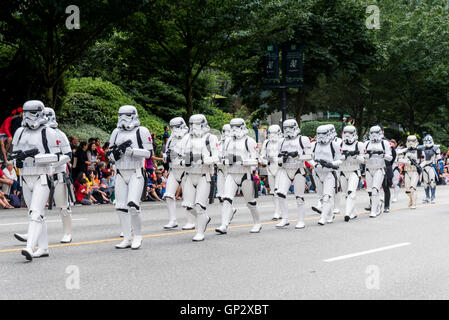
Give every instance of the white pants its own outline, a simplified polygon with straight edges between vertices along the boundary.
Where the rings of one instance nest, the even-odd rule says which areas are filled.
[[[225,184],[226,176],[222,169],[218,169],[217,172],[217,182],[216,186],[217,190],[217,197],[222,201],[224,194]]]
[[[337,186],[336,171],[324,172],[317,172],[315,169],[315,178],[316,176],[315,182],[317,190],[320,195],[320,199],[319,200],[322,204],[321,221],[329,221],[333,216],[333,209],[334,204],[335,190]]]
[[[356,193],[357,189],[360,179],[360,173],[356,171],[352,171],[348,172],[340,172],[340,184],[342,188],[342,192],[346,199],[346,208],[345,215],[350,216],[354,214],[355,209]]]
[[[22,182],[24,199],[29,211],[29,222],[27,244],[27,249],[33,252],[37,243],[41,249],[48,249],[48,242],[47,227],[45,219],[45,208],[50,195],[50,191],[46,175],[42,175],[40,176],[26,176],[22,177]]]
[[[254,185],[250,174],[241,174],[229,173],[226,177],[224,189],[224,193],[222,211],[222,226],[227,227],[233,210],[232,205],[235,195],[240,185],[245,200],[248,208],[250,211],[254,221],[254,224],[259,224],[259,213],[256,205]]]
[[[381,196],[380,192],[385,174],[385,170],[382,168],[374,169],[370,169],[366,168],[366,175],[367,191],[371,198],[371,214],[376,215],[380,214],[382,205],[380,199],[381,201]]]
[[[277,190],[276,187],[278,183],[279,173],[279,171],[278,170],[278,174],[275,176],[271,174],[268,171],[268,181],[270,188],[270,194],[273,195],[274,204],[275,210],[275,215],[279,215],[281,214],[280,209],[279,198],[277,194]]]
[[[290,169],[280,168],[278,172],[277,185],[276,189],[276,193],[279,198],[279,201],[282,219],[284,220],[288,220],[288,203],[286,197],[290,188],[291,184],[293,183],[297,206],[298,218],[298,222],[304,222],[305,214],[305,203],[304,199],[305,185],[305,178],[304,174],[303,169]]]
[[[142,236],[141,227],[142,223],[140,203],[144,185],[144,179],[140,171],[132,170],[124,170],[122,169],[117,171],[115,180],[116,182],[115,188],[116,204],[116,209],[120,211],[119,218],[120,216],[124,238],[131,238],[131,227],[135,236]],[[122,219],[126,219],[128,221],[122,221]]]

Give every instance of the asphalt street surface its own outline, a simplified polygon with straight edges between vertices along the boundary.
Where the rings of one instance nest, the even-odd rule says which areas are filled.
[[[285,229],[276,229],[271,219],[273,212],[272,197],[262,197],[257,200],[264,225],[260,234],[250,234],[252,219],[241,197],[234,203],[238,211],[227,235],[217,235],[214,230],[220,223],[220,207],[218,201],[207,210],[212,219],[204,241],[199,243],[192,242],[193,232],[180,230],[185,221],[184,210],[178,207],[178,230],[166,231],[161,227],[168,222],[165,203],[144,203],[143,208],[143,225],[144,241],[140,250],[117,250],[113,246],[120,241],[120,230],[118,218],[112,206],[75,207],[73,215],[73,244],[59,244],[62,230],[60,219],[56,211],[47,213],[50,248],[50,257],[27,262],[20,252],[23,245],[12,236],[14,232],[25,233],[28,225],[26,210],[0,210],[0,299],[317,299],[449,299],[449,187],[437,187],[437,204],[423,205],[424,189],[419,187],[418,209],[414,210],[407,209],[408,198],[402,188],[398,203],[392,204],[390,213],[384,213],[376,218],[370,218],[363,208],[369,203],[366,191],[359,191],[357,197],[357,211],[361,214],[357,219],[345,222],[342,215],[337,216],[334,223],[322,227],[317,224],[319,217],[310,208],[317,200],[315,193],[306,195],[307,216],[305,230],[294,230],[296,219],[294,197],[289,198],[291,224]]]

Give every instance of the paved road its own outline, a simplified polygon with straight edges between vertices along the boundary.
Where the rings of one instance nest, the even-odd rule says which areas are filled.
[[[161,229],[166,222],[166,211],[163,204],[147,203],[144,207],[144,245],[139,251],[114,249],[119,231],[118,219],[111,206],[74,207],[74,244],[58,245],[61,229],[59,218],[54,212],[47,215],[51,254],[49,258],[37,259],[28,264],[19,252],[22,245],[13,238],[12,233],[27,231],[26,211],[0,211],[0,299],[402,299],[449,299],[449,186],[437,189],[438,203],[431,205],[421,205],[413,211],[406,208],[407,199],[402,189],[399,202],[392,205],[392,212],[371,220],[363,209],[367,202],[367,194],[363,190],[358,193],[357,207],[362,214],[357,219],[346,223],[340,215],[332,225],[317,226],[318,216],[309,209],[317,201],[314,194],[306,195],[307,213],[306,230],[294,230],[294,222],[286,229],[278,231],[270,220],[273,211],[270,197],[258,199],[265,226],[260,234],[249,234],[251,217],[241,198],[236,201],[238,211],[228,235],[216,235],[213,229],[219,225],[219,204],[213,205],[209,211],[212,220],[204,242],[192,243],[192,232],[173,231],[167,232]],[[295,219],[294,213],[295,201],[290,197],[291,218]],[[184,222],[182,210],[178,209],[180,226]],[[425,191],[420,187],[419,194],[421,199]]]

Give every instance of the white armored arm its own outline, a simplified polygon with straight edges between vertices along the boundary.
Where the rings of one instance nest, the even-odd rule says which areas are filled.
[[[303,155],[300,156],[300,159],[304,161],[308,161],[312,160],[312,145],[309,138],[305,136],[301,136],[302,142],[304,148],[303,151]]]

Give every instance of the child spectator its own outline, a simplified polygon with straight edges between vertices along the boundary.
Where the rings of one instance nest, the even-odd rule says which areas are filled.
[[[95,201],[95,197],[94,199],[90,192],[90,188],[89,183],[86,179],[82,179],[80,182],[80,186],[77,191],[76,194],[76,199],[78,203],[80,203],[84,205],[92,205]]]

